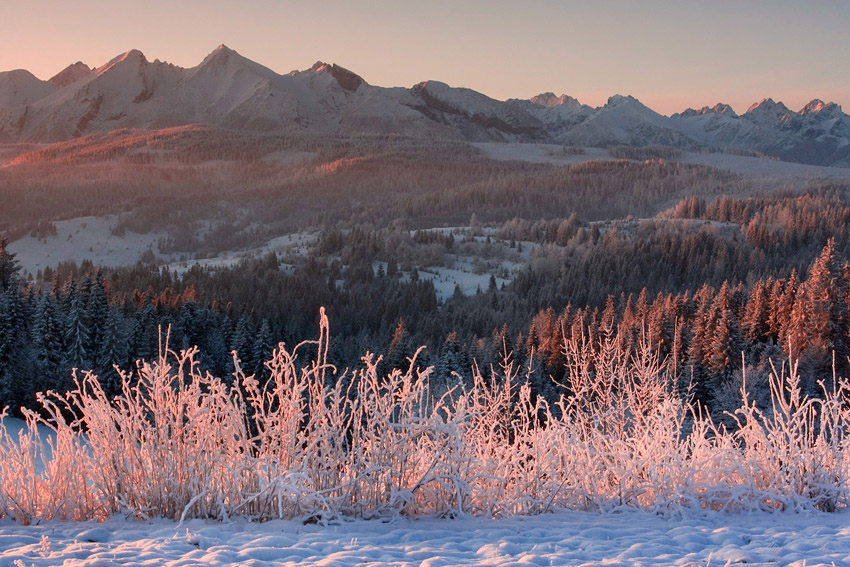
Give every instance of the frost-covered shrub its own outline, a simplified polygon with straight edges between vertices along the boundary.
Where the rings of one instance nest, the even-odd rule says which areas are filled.
[[[565,343],[566,380],[560,401],[551,405],[537,396],[507,355],[500,367],[485,373],[474,367],[472,382],[432,391],[429,386],[430,370],[417,368],[416,357],[384,376],[378,372],[379,359],[368,353],[355,369],[342,371],[327,365],[328,325],[323,314],[320,337],[287,350],[281,344],[267,364],[270,377],[264,384],[239,369],[227,383],[198,369],[196,349],[175,353],[163,347],[157,359],[121,376],[121,394],[110,400],[93,374],[75,376],[76,389],[63,397],[49,392],[39,397],[46,418],[27,411],[27,427],[16,433],[0,422],[0,515],[26,523],[52,519],[102,519],[110,515],[227,518],[237,515],[257,519],[344,515],[372,518],[399,515],[483,515],[495,517],[542,513],[559,509],[606,510],[640,508],[667,514],[687,507],[729,510],[818,508],[830,512],[847,506],[850,471],[848,388],[838,380],[818,399],[803,394],[795,367],[774,369],[768,378],[771,408],[751,401],[742,375],[742,399],[729,428],[714,422],[677,391],[665,363],[647,342],[628,355],[614,333]]]

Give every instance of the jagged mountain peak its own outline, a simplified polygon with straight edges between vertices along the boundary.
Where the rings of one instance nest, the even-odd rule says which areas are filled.
[[[532,103],[542,106],[547,107],[558,105],[560,103],[557,96],[554,92],[548,91],[534,96],[529,99]]]
[[[613,95],[604,106],[592,108],[567,95],[543,92],[529,99],[497,100],[470,88],[454,87],[437,80],[424,81],[409,88],[370,87],[359,75],[334,63],[319,61],[306,70],[280,74],[221,44],[194,67],[186,69],[158,61],[149,62],[142,52],[133,48],[94,70],[79,61],[45,82],[22,70],[0,73],[0,140],[50,142],[122,128],[158,128],[196,123],[233,130],[395,134],[486,141],[541,141],[590,146],[659,144],[691,149],[708,147],[748,149],[806,163],[850,165],[850,119],[837,104],[814,99],[798,112],[792,112],[782,103],[766,97],[739,116],[726,103],[665,117],[630,95]]]
[[[762,108],[771,107],[775,106],[775,102],[772,98],[766,97],[752,104],[748,108],[745,112],[745,114],[749,114],[758,109]]]
[[[680,113],[673,114],[670,118],[686,118],[696,116],[702,116],[710,114],[728,116],[733,118],[738,116],[734,111],[730,105],[723,103],[717,103],[712,107],[704,106],[699,109],[689,108]]]
[[[233,59],[249,61],[247,58],[245,58],[236,51],[228,47],[224,44],[221,44],[206,56],[198,66],[201,67],[212,64],[224,64]]]
[[[712,113],[726,115],[733,117],[737,117],[738,116],[730,105],[723,103],[718,102],[715,106],[710,109]]]
[[[641,106],[644,106],[639,100],[634,97],[630,95],[624,95],[616,94],[609,98],[607,102],[604,107],[606,108],[610,108],[618,106],[625,104],[637,104]]]
[[[248,69],[254,73],[267,78],[280,76],[272,70],[248,58],[224,44],[221,44],[211,52],[195,67],[187,71],[191,74],[196,74],[200,72],[216,74],[217,70],[227,73],[232,73],[242,69]]]
[[[813,99],[802,108],[800,112],[802,114],[806,114],[814,112],[820,112],[826,107],[826,103],[821,100],[816,98],[817,99]]]
[[[278,79],[279,75],[272,70],[242,55],[235,50],[221,44],[211,52],[195,67],[186,70],[184,81],[199,80],[205,81],[205,88],[216,90],[220,88],[227,88],[225,84],[232,82],[237,75],[242,76],[244,81],[249,82],[257,80],[268,81]]]
[[[813,99],[802,108],[799,115],[820,114],[829,115],[836,114],[840,114],[843,112],[841,106],[833,102],[825,102],[819,99]]]
[[[776,102],[771,98],[765,98],[751,105],[744,114],[763,113],[786,113],[790,114],[792,112],[781,102]]]
[[[782,102],[776,102],[771,98],[766,98],[754,104],[743,115],[752,121],[763,125],[778,124],[787,124],[794,118],[795,114]]]
[[[343,67],[336,64],[331,64],[321,61],[317,61],[309,70],[309,72],[317,73],[322,72],[329,72],[337,82],[341,88],[350,92],[356,91],[360,86],[366,82],[357,74]]]
[[[96,74],[100,75],[116,67],[126,65],[141,65],[147,63],[147,60],[145,56],[140,50],[133,49],[115,57],[107,63],[96,70]]]
[[[551,92],[545,92],[532,97],[529,99],[531,103],[548,108],[560,106],[575,107],[579,107],[583,105],[575,98],[565,94],[558,96]]]
[[[62,88],[83,79],[94,75],[94,70],[83,63],[79,61],[70,65],[49,79],[50,83],[59,88]]]

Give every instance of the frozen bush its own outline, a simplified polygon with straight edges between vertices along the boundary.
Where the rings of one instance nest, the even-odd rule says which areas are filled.
[[[26,524],[48,519],[99,520],[111,515],[219,518],[237,516],[258,519],[344,515],[368,518],[401,515],[453,516],[467,514],[497,517],[571,509],[610,511],[625,508],[639,508],[667,514],[686,508],[726,510],[837,510],[847,506],[850,453],[848,387],[836,379],[820,399],[804,395],[795,366],[774,369],[769,378],[771,406],[767,411],[751,401],[742,376],[742,399],[729,429],[712,421],[700,408],[678,392],[665,362],[646,341],[629,355],[613,333],[567,342],[564,347],[567,369],[562,397],[552,405],[536,395],[507,354],[500,367],[485,373],[474,367],[471,384],[433,392],[429,386],[430,370],[417,367],[415,354],[404,367],[379,375],[377,357],[368,353],[356,368],[342,371],[327,365],[328,323],[322,311],[319,338],[287,350],[280,344],[267,364],[270,378],[264,384],[239,369],[227,383],[198,369],[196,348],[178,353],[161,346],[157,359],[121,376],[121,394],[110,400],[93,374],[75,375],[75,389],[64,397],[50,392],[39,396],[43,417],[27,410],[27,427],[17,435],[0,422],[0,514]]]

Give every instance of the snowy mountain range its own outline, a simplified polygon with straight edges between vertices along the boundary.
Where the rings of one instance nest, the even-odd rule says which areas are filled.
[[[545,93],[526,100],[499,101],[470,89],[453,87],[437,81],[426,81],[409,88],[372,86],[358,75],[337,65],[318,62],[310,69],[281,75],[221,45],[194,68],[183,68],[157,60],[150,62],[140,51],[132,50],[95,69],[77,62],[45,82],[24,69],[0,73],[0,142],[53,142],[121,128],[154,129],[198,123],[232,130],[342,134],[382,134],[477,141],[548,142],[597,147],[612,145],[667,145],[689,150],[714,148],[753,151],[801,163],[850,166],[850,117],[836,104],[813,100],[797,113],[768,98],[738,116],[727,104],[688,110],[668,117],[657,113],[633,97],[616,95],[598,109],[582,104],[574,98]]]

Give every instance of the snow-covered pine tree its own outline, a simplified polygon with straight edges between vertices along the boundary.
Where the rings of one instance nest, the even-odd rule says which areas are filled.
[[[714,328],[708,344],[707,361],[708,369],[713,375],[722,380],[728,377],[733,369],[742,349],[738,324],[732,306],[731,289],[725,280],[717,295],[712,318],[714,324]]]
[[[23,305],[20,296],[19,289],[14,285],[10,285],[0,295],[0,407],[8,405],[16,408],[20,405],[26,385],[22,383],[21,371],[23,367],[21,360],[26,354],[24,335],[25,326]]]
[[[96,362],[99,380],[108,395],[117,395],[120,391],[120,374],[115,370],[115,366],[120,367],[125,364],[128,356],[128,350],[126,325],[119,309],[107,306],[107,313],[101,337],[101,341]]]
[[[105,282],[102,272],[98,269],[94,277],[86,287],[89,291],[86,301],[86,319],[89,324],[89,341],[87,349],[92,362],[96,364],[98,374],[112,365],[105,368],[96,363],[101,359],[100,351],[104,345],[104,332],[109,310],[105,287]]]
[[[67,347],[67,355],[66,362],[69,367],[87,370],[92,368],[92,361],[89,350],[90,340],[90,329],[86,307],[86,298],[83,289],[72,286],[70,290],[69,307],[65,328],[65,340]]]
[[[49,389],[60,390],[63,354],[65,352],[64,341],[64,330],[61,320],[57,315],[54,297],[48,293],[41,293],[36,297],[32,326],[30,332],[30,342],[36,367],[36,382],[33,386],[39,391],[45,391]]]
[[[771,326],[776,326],[779,330],[779,341],[786,357],[797,359],[803,346],[803,338],[801,334],[803,313],[795,308],[800,285],[796,271],[792,270],[791,274],[784,284],[783,289],[770,318]]]
[[[240,318],[237,323],[231,339],[230,350],[236,352],[240,360],[241,365],[244,370],[249,373],[254,369],[254,353],[252,337],[251,322],[247,315],[243,314]]]
[[[769,309],[766,284],[763,280],[759,280],[754,284],[750,293],[749,301],[747,302],[745,315],[742,325],[743,335],[747,343],[752,344],[766,342],[769,329],[768,323]]]
[[[252,357],[254,362],[254,366],[252,371],[258,379],[265,379],[268,375],[268,371],[264,363],[271,360],[274,349],[276,346],[273,339],[270,325],[267,319],[264,318],[261,323],[253,345]]]
[[[0,239],[0,292],[4,292],[11,287],[16,287],[19,283],[19,272],[21,268],[16,258],[16,254],[9,252],[7,248],[8,241],[5,239]]]
[[[818,373],[828,372],[833,354],[842,361],[848,353],[846,342],[847,333],[850,328],[848,321],[848,309],[845,302],[846,286],[834,248],[834,242],[831,238],[819,256],[812,265],[808,279],[804,285],[804,295],[802,306],[806,313],[805,323],[801,329],[805,336],[807,344],[806,355],[815,365]]]

